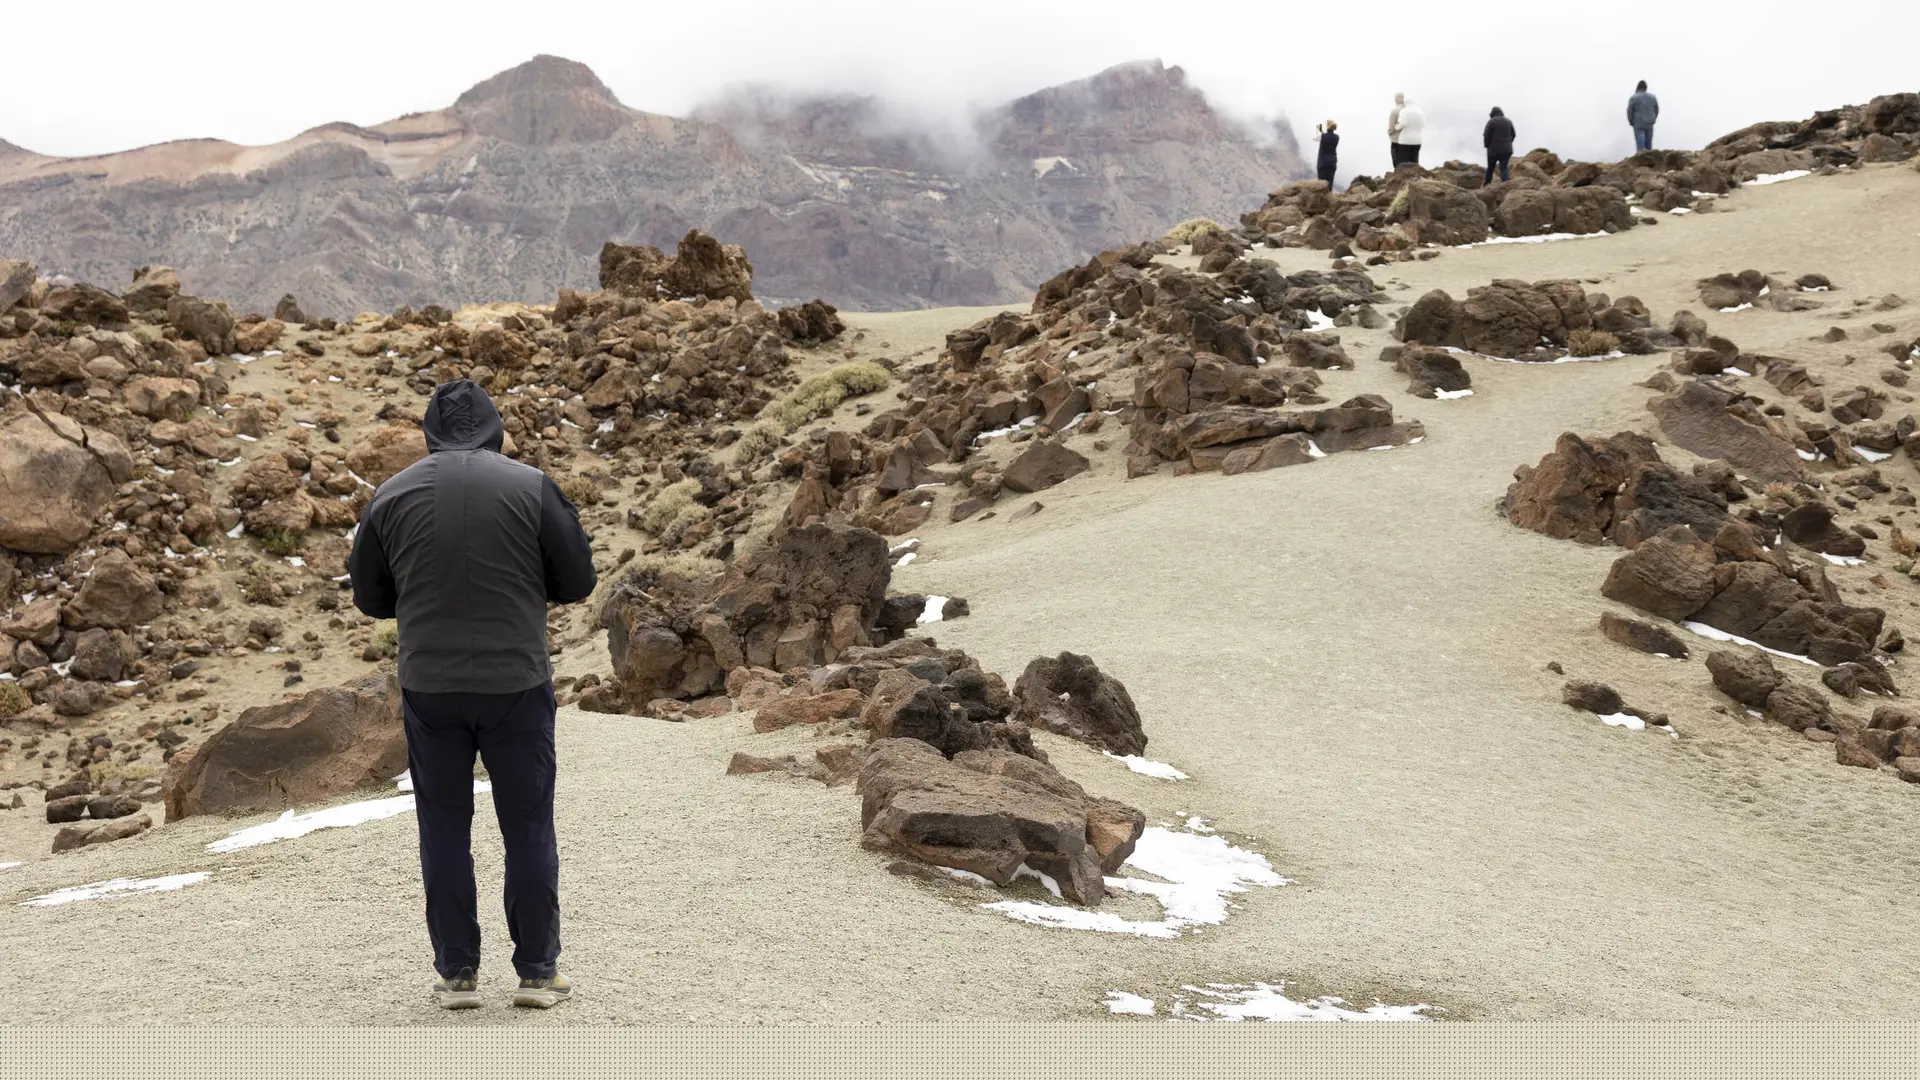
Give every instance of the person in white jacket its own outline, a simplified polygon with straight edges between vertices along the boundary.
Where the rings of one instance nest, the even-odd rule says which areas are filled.
[[[1392,166],[1396,168],[1404,158],[1405,151],[1400,139],[1401,125],[1401,116],[1405,102],[1404,94],[1396,93],[1394,97],[1395,105],[1389,114],[1388,131],[1390,142],[1390,158]]]
[[[1397,95],[1402,104],[1398,111],[1397,123],[1399,127],[1398,140],[1402,154],[1396,164],[1403,162],[1418,165],[1424,133],[1424,114],[1412,99]]]

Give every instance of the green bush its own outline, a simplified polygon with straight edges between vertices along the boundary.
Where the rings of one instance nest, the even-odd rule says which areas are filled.
[[[272,555],[286,557],[295,555],[300,547],[301,534],[285,529],[268,529],[258,533],[258,539],[263,549]]]
[[[884,389],[890,383],[891,377],[885,368],[871,361],[858,361],[838,366],[821,375],[806,380],[789,396],[771,407],[772,418],[780,423],[786,433],[791,433],[811,420],[831,414],[832,410],[848,398]]]
[[[1165,235],[1164,240],[1172,244],[1187,244],[1201,234],[1211,232],[1226,232],[1225,227],[1209,218],[1198,217],[1185,220],[1174,227]]]
[[[1593,357],[1610,355],[1619,349],[1619,339],[1610,332],[1588,328],[1580,328],[1569,334],[1567,346],[1569,355],[1576,357]]]
[[[30,695],[14,682],[0,682],[0,718],[10,718],[28,709],[32,704]]]
[[[763,457],[777,450],[783,444],[783,434],[773,423],[762,423],[746,431],[735,444],[733,458],[734,464],[744,467],[751,466]]]
[[[397,620],[383,620],[377,623],[371,641],[371,646],[387,658],[397,654],[399,639]]]
[[[687,478],[663,488],[641,513],[641,524],[646,531],[655,535],[663,534],[676,525],[696,522],[706,515],[707,509],[694,501],[694,496],[702,490],[700,480]]]

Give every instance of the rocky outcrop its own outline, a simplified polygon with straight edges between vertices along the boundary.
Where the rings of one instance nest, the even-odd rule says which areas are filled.
[[[1613,335],[1624,351],[1645,354],[1673,344],[1671,335],[1654,327],[1645,306],[1630,296],[1614,301],[1602,294],[1587,294],[1577,281],[1497,281],[1470,289],[1463,302],[1438,289],[1421,296],[1395,326],[1395,336],[1407,344],[1454,348],[1511,359],[1542,361],[1566,356],[1576,334],[1602,332]]]
[[[1101,671],[1091,658],[1065,651],[1056,657],[1034,659],[1014,685],[1013,695],[1018,704],[1013,716],[1020,722],[1073,738],[1110,753],[1122,755],[1143,754],[1147,741],[1138,711],[1122,683]]]
[[[132,459],[123,441],[108,433],[87,428],[67,416],[24,408],[8,408],[0,418],[0,547],[31,553],[65,553],[89,534],[95,518],[113,497],[115,485],[126,481],[132,473]]]
[[[600,250],[600,288],[658,299],[716,299],[751,300],[752,267],[743,248],[737,245],[723,245],[711,235],[696,229],[688,232],[681,240],[673,258],[650,246],[630,246],[609,242]]]
[[[1683,474],[1663,462],[1648,438],[1626,431],[1607,438],[1584,439],[1570,432],[1563,434],[1537,466],[1522,466],[1498,508],[1515,525],[1553,537],[1594,544],[1610,541],[1629,548],[1675,525],[1691,525],[1697,535],[1714,536],[1728,516],[1729,497],[1702,478],[1703,469],[1693,475]],[[1742,499],[1747,493],[1735,483],[1730,489]]]
[[[1762,413],[1760,402],[1732,387],[1693,378],[1647,403],[1669,441],[1702,457],[1720,459],[1741,472],[1766,482],[1794,482],[1806,477],[1805,462],[1785,424]]]
[[[208,812],[279,810],[391,780],[408,766],[398,689],[391,676],[373,675],[348,685],[319,689],[284,703],[248,709],[196,748],[174,755],[165,780],[166,822]]]

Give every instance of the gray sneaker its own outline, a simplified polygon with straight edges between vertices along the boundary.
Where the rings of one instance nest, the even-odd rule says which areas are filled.
[[[463,968],[451,978],[441,978],[433,984],[432,993],[436,1004],[443,1009],[453,1010],[477,1008],[483,1004],[477,986],[476,972],[471,968]]]
[[[521,979],[512,999],[512,1004],[517,1007],[524,1007],[546,1009],[570,999],[573,989],[569,980],[557,973],[549,978]]]

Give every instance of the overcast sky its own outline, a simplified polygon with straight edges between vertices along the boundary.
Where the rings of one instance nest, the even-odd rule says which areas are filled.
[[[1306,149],[1318,120],[1337,118],[1344,134],[1342,176],[1385,166],[1385,116],[1398,89],[1420,101],[1428,113],[1427,165],[1445,156],[1477,157],[1486,108],[1500,104],[1517,125],[1521,150],[1545,144],[1571,157],[1619,158],[1633,149],[1623,107],[1636,79],[1648,79],[1662,104],[1657,144],[1690,148],[1758,119],[1800,119],[1815,110],[1920,87],[1920,3],[1915,0],[1737,0],[1708,4],[1502,2],[1232,3],[1100,0],[813,3],[806,0],[618,4],[577,0],[330,0],[323,4],[179,0],[164,6],[109,0],[76,7],[45,2],[10,5],[0,138],[45,154],[86,155],[190,136],[269,144],[330,120],[366,124],[447,105],[471,84],[544,51],[588,63],[628,106],[679,115],[727,84],[755,80],[806,89],[875,91],[919,110],[953,112],[1090,74],[1118,62],[1155,57],[1182,66],[1219,106],[1245,117],[1287,115]]]

